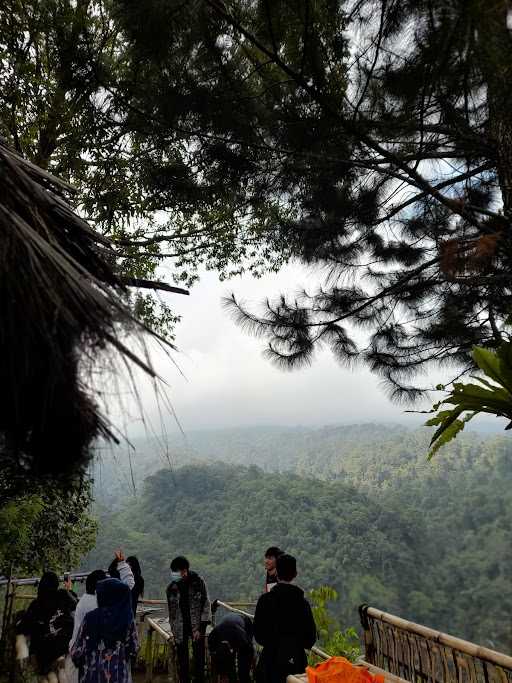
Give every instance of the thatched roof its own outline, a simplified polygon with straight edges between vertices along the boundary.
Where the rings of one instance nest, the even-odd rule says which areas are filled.
[[[110,347],[153,374],[152,369],[124,346],[119,337],[122,328],[138,325],[125,303],[126,290],[114,271],[114,254],[108,240],[96,232],[74,212],[66,200],[74,188],[20,157],[0,137],[0,466],[24,468],[28,474],[57,476],[78,471],[87,464],[93,439],[98,436],[111,438],[111,432],[84,382],[84,365],[93,363],[99,352]]]

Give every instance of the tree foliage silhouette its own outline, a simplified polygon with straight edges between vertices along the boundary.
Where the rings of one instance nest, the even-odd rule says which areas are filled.
[[[382,376],[394,398],[418,396],[418,374],[433,362],[468,370],[472,346],[497,347],[507,335],[505,323],[510,310],[510,226],[512,206],[511,41],[506,0],[352,0],[340,3],[329,0],[276,1],[200,0],[191,3],[121,0],[55,0],[29,5],[11,0],[0,15],[12,39],[4,44],[3,128],[22,150],[30,149],[79,185],[84,210],[100,229],[116,239],[118,269],[150,285],[163,258],[173,258],[175,280],[193,281],[200,266],[218,269],[222,277],[248,270],[258,274],[295,258],[329,277],[317,290],[269,299],[262,314],[253,313],[233,298],[231,306],[247,326],[268,338],[268,356],[284,368],[310,362],[318,345],[327,344],[342,363],[360,359]],[[165,314],[142,294],[139,309],[155,319]],[[43,42],[45,60],[37,59]]]

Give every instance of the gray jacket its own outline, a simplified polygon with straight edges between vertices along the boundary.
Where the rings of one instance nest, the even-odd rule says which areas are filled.
[[[206,585],[204,581],[197,573],[190,571],[187,579],[179,582],[174,581],[169,584],[166,591],[168,606],[170,627],[177,643],[183,643],[185,632],[185,622],[182,611],[182,592],[188,590],[188,604],[190,619],[190,624],[192,632],[198,630],[204,635],[207,624],[211,622],[211,605]]]

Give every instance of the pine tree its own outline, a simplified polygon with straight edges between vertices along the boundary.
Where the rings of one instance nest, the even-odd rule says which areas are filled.
[[[17,40],[2,47],[4,70],[19,86],[4,90],[18,105],[4,107],[3,128],[26,149],[41,139],[41,111],[52,124],[44,98],[61,76],[67,78],[59,98],[58,121],[70,120],[48,161],[80,184],[84,209],[99,228],[117,239],[118,267],[129,278],[151,281],[162,258],[174,258],[176,277],[192,281],[200,265],[218,269],[222,276],[249,270],[257,274],[295,258],[330,276],[323,288],[295,298],[285,294],[269,302],[262,316],[242,309],[234,299],[231,305],[246,325],[269,338],[268,356],[284,367],[310,362],[318,345],[327,344],[342,363],[360,359],[384,377],[394,398],[418,394],[416,374],[434,362],[456,366],[458,372],[471,367],[471,346],[496,347],[507,336],[510,296],[509,232],[512,207],[512,149],[510,76],[512,43],[507,0],[275,0],[201,0],[197,2],[114,0],[47,0],[31,7],[51,12],[36,24],[54,37],[56,56],[36,93],[38,59],[15,23],[27,21],[26,4],[9,0],[15,11],[0,16]],[[73,34],[68,13],[86,16]],[[70,101],[82,112],[69,119]],[[18,68],[27,49],[30,59]],[[19,131],[20,110],[26,125]],[[13,93],[22,93],[22,107]]]
[[[284,296],[268,306],[261,318],[236,307],[242,321],[269,338],[268,355],[285,367],[310,361],[317,345],[327,343],[343,363],[360,357],[387,380],[393,397],[413,397],[419,392],[408,380],[431,362],[471,368],[470,350],[474,344],[495,348],[507,335],[506,327],[511,307],[510,247],[512,146],[510,76],[512,68],[512,40],[508,2],[413,0],[407,1],[353,2],[350,17],[356,51],[348,76],[351,82],[343,108],[336,106],[323,84],[307,81],[283,53],[247,29],[226,3],[207,3],[248,43],[259,46],[264,58],[294,82],[343,133],[329,151],[331,158],[345,156],[347,139],[351,141],[351,184],[346,197],[335,182],[330,189],[337,202],[329,209],[317,203],[303,209],[302,219],[295,224],[296,253],[304,262],[330,270],[329,286],[294,300]],[[368,344],[360,349],[351,334],[355,327],[370,331]]]

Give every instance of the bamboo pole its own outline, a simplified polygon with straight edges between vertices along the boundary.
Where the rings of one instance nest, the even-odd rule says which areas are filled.
[[[223,607],[228,610],[242,615],[248,617],[252,619],[254,618],[254,615],[244,611],[240,609],[238,609],[227,603],[225,603],[219,600],[217,600],[217,605]]]
[[[173,637],[172,641],[169,641],[169,654],[168,669],[169,683],[178,683],[179,679],[178,667],[177,660],[177,654],[175,642]]]
[[[11,564],[8,578],[7,582],[6,589],[2,622],[2,631],[0,635],[2,639],[2,645],[5,645],[4,641],[6,632],[8,627],[8,623],[9,603],[11,590],[13,583],[13,565]]]
[[[376,674],[384,675],[386,683],[409,683],[408,681],[378,667],[377,667],[361,658],[357,660],[356,665],[360,665],[371,673]]]
[[[138,604],[147,605],[167,605],[167,601],[162,599],[139,599]]]
[[[234,607],[230,604],[217,600],[217,604],[222,607],[232,612],[238,613],[251,619],[253,619],[254,615]],[[313,646],[310,651],[316,655],[323,659],[328,659],[332,656],[330,655],[319,648],[315,646]]]
[[[310,651],[314,654],[321,658],[325,660],[330,659],[331,655],[328,654],[316,646],[313,646]]]
[[[9,577],[2,576],[0,579],[0,586],[6,586],[8,583],[15,584],[18,586],[36,586],[40,579],[40,577],[20,578],[12,578],[10,581]],[[70,573],[69,576],[73,583],[84,583],[88,575],[88,572],[83,573]],[[58,579],[63,582],[65,575],[61,575]]]
[[[158,622],[148,616],[145,620],[150,628],[149,632],[152,636],[153,632],[154,632],[159,634],[168,645],[169,658],[168,659],[168,673],[170,683],[178,683],[179,678],[178,674],[176,650],[176,645],[173,633],[164,629]],[[151,683],[153,670],[153,658],[151,654],[150,663],[150,671],[148,666],[146,677],[146,683]]]
[[[6,616],[6,633],[8,636],[8,631],[11,625],[13,611],[16,595],[16,584],[13,583],[10,590],[8,606],[8,610]]]
[[[147,623],[153,631],[157,632],[166,642],[174,639],[173,635],[170,631],[166,631],[161,625],[152,618],[149,617],[145,619]]]
[[[228,600],[226,603],[234,607],[240,608],[245,607],[255,607],[257,603],[255,602],[247,602],[239,601],[233,602]]]
[[[4,643],[5,648],[4,653],[11,655],[10,649],[7,644],[9,639],[11,635],[10,630],[12,619],[14,605],[16,594],[16,590],[17,586],[14,582],[11,586],[11,593],[9,602]],[[15,667],[11,667],[9,674],[9,683],[14,683],[16,673],[15,671]],[[12,568],[11,571],[12,574]]]
[[[507,655],[475,644],[467,641],[401,618],[374,608],[368,606],[367,611],[368,616],[385,623],[393,625],[401,629],[421,636],[429,640],[462,652],[476,658],[487,661],[498,666],[512,670],[512,657]]]
[[[17,596],[15,597],[20,600],[32,600],[36,599],[37,595],[35,594],[26,594],[23,593],[15,595]]]

